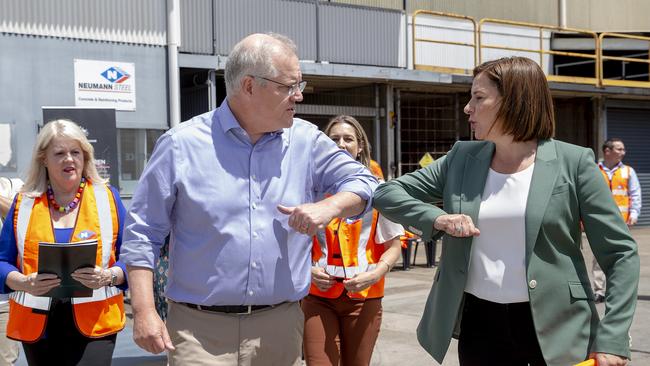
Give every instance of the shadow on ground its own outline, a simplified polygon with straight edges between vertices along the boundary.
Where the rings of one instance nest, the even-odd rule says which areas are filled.
[[[145,356],[123,357],[116,357],[112,359],[111,366],[152,366],[167,365],[167,357],[164,355],[161,356]]]

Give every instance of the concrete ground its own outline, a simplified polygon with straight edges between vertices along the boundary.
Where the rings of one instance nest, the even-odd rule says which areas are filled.
[[[417,343],[415,333],[436,268],[426,268],[424,251],[420,247],[416,261],[416,266],[406,271],[401,270],[399,263],[390,274],[386,283],[385,297],[383,301],[384,311],[382,327],[378,342],[376,346],[371,365],[375,366],[386,365],[439,365]],[[638,244],[641,257],[641,276],[637,301],[637,309],[631,332],[633,343],[631,365],[650,365],[650,228],[635,228],[632,232]],[[149,366],[166,364],[165,356],[151,355],[139,349],[133,342],[130,313],[127,328],[119,334],[113,361],[113,366]],[[453,340],[442,366],[457,366],[457,342]],[[26,363],[22,354],[17,366],[25,366]],[[598,305],[599,311],[604,312],[604,305]]]

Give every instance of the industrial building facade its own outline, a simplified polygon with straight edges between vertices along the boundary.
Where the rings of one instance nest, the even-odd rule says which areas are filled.
[[[365,0],[351,1],[283,0],[69,0],[53,2],[45,0],[4,0],[0,4],[0,175],[12,177],[25,174],[37,132],[47,108],[113,108],[115,113],[118,182],[112,181],[127,199],[132,192],[157,139],[168,127],[218,106],[226,96],[222,73],[231,47],[241,38],[253,32],[274,32],[287,35],[296,42],[304,78],[308,83],[303,103],[298,106],[298,116],[322,127],[335,114],[350,114],[360,119],[373,145],[372,153],[389,178],[417,169],[425,152],[436,158],[444,154],[455,141],[473,138],[462,109],[469,97],[472,68],[482,61],[516,53],[538,61],[548,75],[556,108],[558,139],[593,148],[598,153],[606,137],[621,137],[628,150],[626,161],[638,171],[646,204],[639,223],[650,225],[650,62],[649,56],[650,4],[642,0],[627,0],[625,6],[599,0],[550,1],[510,0],[487,2],[478,0],[448,1]]]

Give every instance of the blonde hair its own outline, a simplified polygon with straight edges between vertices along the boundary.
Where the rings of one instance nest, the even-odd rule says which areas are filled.
[[[370,152],[371,147],[367,136],[363,128],[359,122],[353,117],[348,115],[340,115],[331,119],[326,128],[325,129],[325,134],[329,137],[332,128],[337,124],[341,123],[345,123],[353,127],[359,146],[361,150],[357,156],[357,160],[365,166],[369,168],[370,164],[371,157]]]
[[[21,189],[20,192],[32,197],[40,197],[47,189],[47,181],[48,179],[47,170],[44,164],[47,149],[54,138],[59,137],[69,138],[78,142],[83,152],[84,160],[84,166],[82,175],[95,184],[104,184],[108,181],[100,177],[95,166],[94,149],[87,138],[87,132],[71,120],[63,119],[58,119],[47,123],[40,131],[37,137],[25,183]]]

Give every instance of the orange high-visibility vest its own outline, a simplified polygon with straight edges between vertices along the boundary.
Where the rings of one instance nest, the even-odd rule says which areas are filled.
[[[373,210],[367,213],[359,220],[349,223],[338,218],[331,221],[325,230],[321,230],[315,235],[312,252],[312,260],[315,266],[323,268],[329,274],[339,278],[351,278],[357,274],[370,271],[374,269],[385,250],[384,245],[375,243],[375,234],[378,217],[377,211]],[[384,297],[384,278],[382,277],[377,283],[358,293],[346,293],[349,297],[357,299],[375,298]],[[331,288],[324,292],[319,290],[313,283],[310,288],[310,294],[327,298],[339,298],[345,289],[342,283],[337,281]]]
[[[96,264],[104,268],[112,266],[115,262],[115,249],[119,226],[115,200],[109,187],[105,185],[93,185],[88,180],[79,205],[79,210],[71,241],[75,242],[93,238],[98,238]],[[15,206],[14,221],[14,229],[18,254],[16,266],[24,275],[38,271],[38,242],[55,242],[55,240],[46,193],[34,199],[19,193]],[[93,291],[92,297],[72,298],[75,323],[81,334],[93,338],[103,337],[117,332],[123,329],[125,324],[125,316],[122,291],[115,287],[106,286]],[[45,330],[51,303],[51,298],[43,296],[35,296],[23,291],[16,291],[10,294],[10,310],[7,328],[7,337],[24,342],[35,342],[41,338]]]
[[[375,160],[371,160],[369,165],[369,169],[374,176],[378,179],[383,180],[381,181],[385,180],[383,172],[380,166]]]
[[[625,222],[627,222],[629,216],[630,204],[630,199],[628,189],[629,185],[630,167],[626,165],[621,165],[621,167],[615,170],[610,181],[607,174],[602,167],[599,165],[602,175],[608,184],[613,197]]]
[[[408,231],[404,231],[404,234],[401,236],[400,237],[401,246],[403,249],[407,249],[408,247],[408,241],[416,236],[412,233]]]

